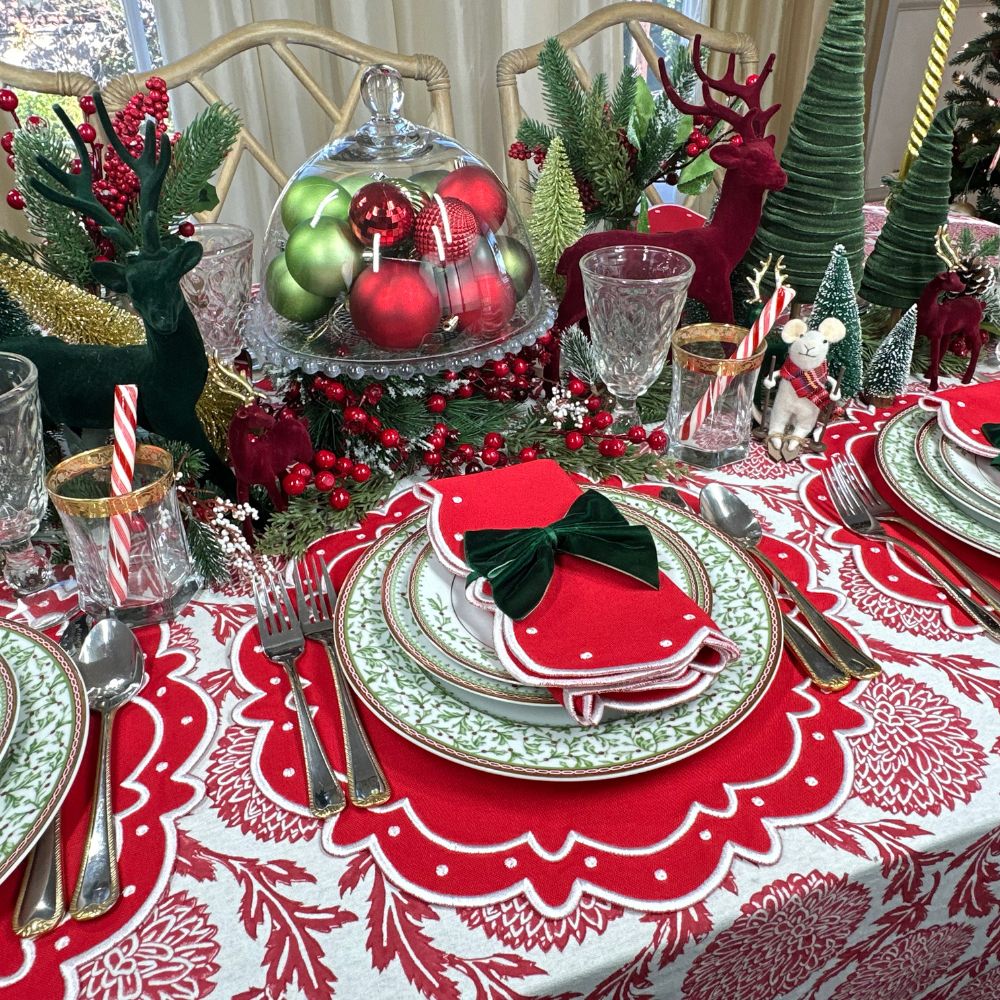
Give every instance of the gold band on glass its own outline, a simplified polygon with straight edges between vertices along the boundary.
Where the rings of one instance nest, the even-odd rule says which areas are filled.
[[[748,358],[739,360],[704,356],[690,348],[699,343],[740,343],[749,333],[747,328],[729,324],[707,322],[683,327],[675,332],[672,342],[672,347],[678,359],[686,370],[708,375],[736,376],[755,369],[761,365],[766,348],[766,341]]]
[[[158,479],[120,497],[72,497],[61,494],[60,490],[65,484],[82,475],[100,469],[108,469],[109,477],[113,456],[113,446],[109,445],[79,453],[63,461],[50,472],[46,481],[49,496],[59,512],[71,516],[93,518],[108,518],[114,514],[134,513],[162,500],[172,486],[174,478],[172,457],[167,451],[152,445],[140,445],[136,452],[136,466],[145,465],[163,470]]]

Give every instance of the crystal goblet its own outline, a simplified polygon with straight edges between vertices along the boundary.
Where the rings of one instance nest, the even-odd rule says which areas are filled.
[[[32,546],[31,541],[46,511],[45,466],[37,370],[30,360],[19,355],[0,352],[0,546],[5,556],[3,578],[17,593],[30,593],[47,585],[52,579],[51,570],[45,558]]]
[[[615,398],[613,432],[621,433],[640,422],[636,400],[649,389],[661,372],[685,302],[688,287],[694,273],[694,262],[684,254],[669,249],[637,244],[625,246],[612,246],[591,251],[580,259],[593,353],[598,376]]]

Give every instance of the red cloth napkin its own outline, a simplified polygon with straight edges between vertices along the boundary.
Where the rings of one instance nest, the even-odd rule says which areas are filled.
[[[1000,450],[988,443],[982,429],[982,424],[1000,422],[1000,380],[957,386],[921,399],[919,405],[923,408],[937,414],[938,423],[943,433],[958,446],[971,453],[992,459],[1000,455]]]
[[[548,688],[579,723],[595,724],[608,706],[621,711],[646,711],[687,700],[703,690],[726,664],[739,655],[739,649],[721,633],[709,616],[662,574],[656,590],[620,572],[575,556],[559,552],[553,577],[540,604],[517,623],[492,607],[487,586],[473,587],[470,598],[495,610],[494,639],[497,653],[511,675],[521,683]],[[440,561],[456,574],[467,575],[462,542],[467,531],[486,528],[540,527],[561,518],[581,490],[555,462],[541,461],[486,473],[421,484],[416,493],[429,504],[428,531]]]

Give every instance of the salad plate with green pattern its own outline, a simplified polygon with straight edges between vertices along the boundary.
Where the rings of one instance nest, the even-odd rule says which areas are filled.
[[[736,728],[760,701],[776,674],[782,647],[781,626],[773,591],[757,567],[722,534],[693,515],[651,500],[658,521],[679,535],[696,551],[712,595],[712,616],[722,631],[738,644],[742,654],[691,701],[658,711],[612,719],[591,727],[520,722],[471,705],[441,685],[395,638],[383,613],[380,597],[389,566],[426,520],[422,511],[385,534],[358,560],[341,589],[335,614],[334,639],[341,664],[356,695],[387,725],[408,740],[445,759],[488,772],[538,780],[595,780],[650,770],[694,754]]]
[[[906,504],[942,531],[979,549],[1000,555],[1000,532],[984,530],[984,524],[956,505],[931,479],[921,466],[916,447],[918,433],[929,420],[926,411],[914,406],[898,413],[887,421],[880,431],[875,444],[875,458],[879,471],[893,492]],[[938,451],[929,448],[924,450],[923,457],[940,468],[940,475],[948,474]]]
[[[75,666],[58,646],[41,633],[11,621],[0,621],[0,655],[15,676],[22,704],[10,747],[0,775],[0,884],[6,879],[34,844],[61,805],[76,774],[85,744],[88,712],[84,686]]]
[[[6,754],[15,730],[15,726],[19,715],[19,692],[16,678],[4,659],[0,655],[0,772],[2,770]]]

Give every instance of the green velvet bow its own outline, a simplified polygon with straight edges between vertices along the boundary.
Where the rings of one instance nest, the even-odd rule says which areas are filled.
[[[514,620],[520,620],[530,613],[542,599],[553,574],[557,551],[585,558],[629,575],[654,588],[660,586],[656,546],[648,528],[628,522],[609,499],[589,489],[573,503],[565,516],[546,527],[474,530],[466,533],[464,541],[465,560],[473,571],[468,579],[483,577],[491,584],[493,600],[500,610]]]

